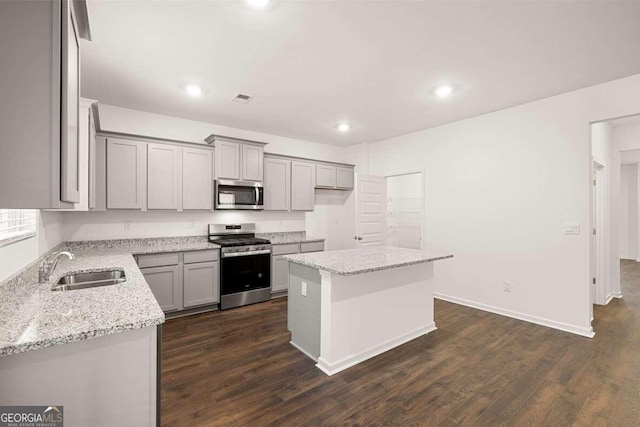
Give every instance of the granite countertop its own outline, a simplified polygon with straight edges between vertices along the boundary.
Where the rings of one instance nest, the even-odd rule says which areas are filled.
[[[35,280],[12,287],[6,285],[1,288],[0,311],[0,357],[42,348],[69,343],[140,328],[155,326],[164,322],[164,314],[157,302],[131,255],[121,254],[119,255],[81,256],[73,261],[62,258],[48,283],[39,283]],[[100,271],[115,268],[125,269],[126,283],[94,288],[66,291],[51,291],[52,285],[63,275],[71,271]]]
[[[441,254],[425,251],[386,246],[376,246],[363,248],[287,255],[283,258],[292,262],[346,276],[359,274],[394,268],[452,258],[452,254]]]
[[[316,242],[325,241],[325,238],[319,238],[307,236],[305,231],[296,231],[294,232],[284,232],[262,233],[256,233],[256,237],[270,240],[271,244],[277,245],[280,244],[292,244],[299,243]]]
[[[42,262],[43,256],[0,284],[0,357],[28,351],[161,324],[165,317],[136,263],[132,254],[160,253],[220,249],[219,245],[209,243],[206,236],[138,239],[67,242],[57,246],[55,250],[69,250],[77,256],[75,260],[61,258],[48,283],[37,283],[38,265]],[[51,291],[52,284],[68,272],[84,272],[105,270],[124,269],[126,277],[125,283],[95,288],[66,291]]]
[[[180,252],[213,249],[220,249],[219,245],[208,242],[208,236],[187,236],[185,237],[149,238],[106,240],[67,242],[63,245],[76,255],[85,255],[132,254],[136,255],[141,254],[159,253]]]

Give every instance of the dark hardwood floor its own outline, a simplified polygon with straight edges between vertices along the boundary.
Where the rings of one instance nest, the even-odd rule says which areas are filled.
[[[607,306],[595,306],[595,338],[589,339],[493,314],[436,300],[436,331],[331,377],[318,370],[312,361],[291,346],[286,325],[286,299],[222,312],[215,312],[167,321],[164,328],[163,347],[162,422],[164,426],[229,425],[392,425],[465,426],[525,425],[556,426],[640,426],[640,263],[622,262],[623,300],[615,299]]]

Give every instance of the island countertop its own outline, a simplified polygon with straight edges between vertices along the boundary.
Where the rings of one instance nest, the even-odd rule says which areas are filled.
[[[330,272],[335,274],[348,276],[417,264],[452,258],[453,254],[446,254],[388,246],[363,247],[362,248],[288,255],[283,256],[288,261]]]

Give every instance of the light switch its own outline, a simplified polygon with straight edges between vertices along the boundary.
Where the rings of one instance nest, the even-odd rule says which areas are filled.
[[[579,235],[580,233],[580,224],[578,223],[565,223],[564,226],[564,230],[565,235]]]
[[[307,295],[307,283],[305,282],[301,282],[301,295],[306,297]]]

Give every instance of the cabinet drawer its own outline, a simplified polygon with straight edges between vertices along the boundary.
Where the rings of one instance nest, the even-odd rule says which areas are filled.
[[[207,250],[188,252],[184,252],[184,264],[215,261],[219,260],[219,250],[216,249],[212,250]]]
[[[303,253],[308,252],[314,252],[323,251],[324,249],[324,242],[320,241],[322,242],[311,242],[301,243],[301,250],[299,250]]]
[[[298,244],[284,244],[282,245],[273,245],[272,248],[272,255],[274,256],[279,255],[294,254],[298,253],[300,249],[300,245]]]
[[[141,268],[154,267],[174,265],[179,265],[179,253],[169,253],[167,254],[158,254],[140,255],[137,257],[138,261],[138,266]]]

